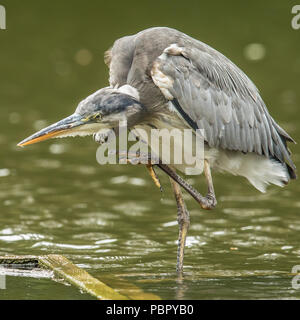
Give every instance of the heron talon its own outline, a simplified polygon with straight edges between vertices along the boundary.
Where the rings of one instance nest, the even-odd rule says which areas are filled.
[[[95,142],[101,145],[107,142],[108,140],[108,134],[104,133],[95,133],[94,135],[93,133],[93,138]]]
[[[99,132],[93,134],[93,138],[95,142],[101,145],[108,142],[110,138],[115,138],[117,134],[116,130],[114,128],[112,129],[103,129]]]
[[[150,163],[148,164],[146,164],[146,168],[148,169],[149,173],[155,184],[160,190],[162,193],[163,191],[163,190],[159,179],[156,173],[152,164]]]
[[[207,198],[209,205],[211,209],[215,208],[217,204],[217,201],[214,195],[215,194],[210,193],[208,194],[207,194],[206,198]]]

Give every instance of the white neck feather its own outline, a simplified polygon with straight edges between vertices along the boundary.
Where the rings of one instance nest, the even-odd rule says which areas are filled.
[[[131,96],[135,98],[138,102],[140,100],[139,93],[137,89],[127,84],[125,85],[121,86],[123,87],[118,88],[118,91]]]

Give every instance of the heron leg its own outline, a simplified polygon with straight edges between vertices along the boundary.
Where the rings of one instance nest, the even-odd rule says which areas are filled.
[[[206,197],[203,196],[189,184],[180,176],[167,164],[163,164],[160,159],[155,159],[154,164],[152,161],[151,154],[142,155],[131,157],[125,154],[122,159],[127,163],[136,164],[140,163],[145,164],[155,184],[162,190],[160,182],[158,178],[154,169],[154,165],[158,167],[167,174],[170,178],[176,182],[190,194],[200,205],[203,209],[210,210],[214,208],[217,203],[214,191],[213,182],[211,174],[210,166],[208,160],[204,159],[204,173],[208,187],[208,191]],[[118,155],[122,157],[121,151]]]
[[[184,188],[201,206],[204,209],[209,210],[214,208],[217,203],[214,191],[214,189],[209,162],[205,158],[204,163],[204,173],[208,187],[207,195],[204,197],[181,177],[176,172],[173,168],[163,163],[159,160],[158,162],[152,163],[150,154],[143,157],[145,158],[135,157],[130,157],[126,154],[122,157],[122,153],[119,154],[125,163],[137,164],[143,162],[148,170],[156,186],[162,190],[160,182],[154,169],[155,164],[157,166],[168,175],[172,186],[177,206],[177,218],[179,226],[179,233],[177,257],[177,271],[182,277],[184,254],[187,234],[190,224],[190,216],[185,204],[183,197],[182,192],[180,187]]]
[[[181,190],[180,185],[170,177],[170,180],[173,190],[177,206],[177,219],[179,227],[178,252],[177,250],[177,272],[182,273],[183,269],[183,265],[184,253],[185,246],[187,234],[190,224],[190,216],[185,204]]]
[[[204,197],[173,170],[167,165],[160,163],[156,165],[167,174],[183,188],[199,203],[202,208],[206,210],[210,210],[214,208],[216,206],[217,202],[214,191],[213,183],[210,168],[209,163],[205,158],[204,163],[204,172],[208,187],[208,191],[206,196]]]

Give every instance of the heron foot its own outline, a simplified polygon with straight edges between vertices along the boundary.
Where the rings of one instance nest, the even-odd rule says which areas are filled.
[[[217,202],[214,191],[212,183],[212,179],[211,178],[211,182],[209,182],[206,175],[211,171],[208,169],[204,170],[205,174],[208,184],[208,192],[206,196],[205,197],[203,196],[180,176],[172,169],[167,165],[161,163],[156,165],[166,173],[176,182],[183,188],[199,203],[202,208],[206,210],[210,210],[214,208],[217,204]],[[203,164],[208,167],[208,162],[207,164]]]
[[[163,191],[160,181],[152,164],[150,163],[148,164],[146,164],[146,168],[148,169],[149,173],[155,184],[160,190],[161,192]]]
[[[95,142],[101,145],[108,142],[109,140],[110,139],[115,138],[118,134],[118,130],[117,128],[114,128],[110,129],[102,129],[100,132],[93,134],[93,138]]]
[[[122,163],[126,163],[135,165],[138,164],[144,164],[146,167],[151,177],[155,184],[160,190],[162,192],[163,190],[160,181],[154,168],[154,164],[157,160],[152,159],[150,154],[141,155],[139,154],[135,154],[131,155],[126,152],[120,151],[118,152],[119,158],[119,162]]]
[[[214,209],[217,204],[217,201],[215,195],[209,164],[207,160],[204,161],[204,171],[208,186],[208,192],[206,196],[203,196],[172,169],[169,165],[165,164],[158,158],[153,158],[150,153],[144,154],[137,154],[131,155],[124,151],[118,151],[120,163],[141,164],[146,165],[149,172],[156,186],[157,186],[162,190],[160,182],[154,169],[154,166],[157,166],[189,193],[200,205],[203,209],[208,210]]]

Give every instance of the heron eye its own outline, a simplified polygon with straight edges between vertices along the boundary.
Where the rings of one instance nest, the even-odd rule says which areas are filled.
[[[100,114],[96,114],[94,117],[95,120],[101,120],[102,119],[102,115]]]

